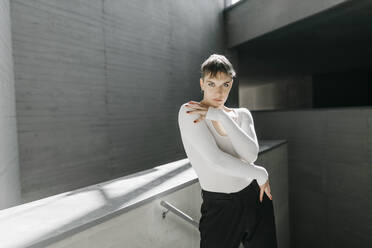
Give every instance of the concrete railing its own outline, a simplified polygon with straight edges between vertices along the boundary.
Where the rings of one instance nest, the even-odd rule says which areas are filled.
[[[88,248],[117,247],[195,247],[199,247],[200,238],[198,229],[176,214],[168,213],[164,219],[163,213],[168,210],[161,202],[167,202],[181,211],[196,221],[200,220],[201,190],[197,177],[187,158],[176,162],[160,166],[106,182],[67,192],[6,209],[0,211],[0,241],[1,247],[70,247]],[[270,174],[271,188],[272,193],[275,198],[274,207],[278,232],[278,241],[281,248],[289,247],[289,228],[287,168],[286,141],[274,141],[261,143],[260,155],[256,164],[262,164],[267,168]]]

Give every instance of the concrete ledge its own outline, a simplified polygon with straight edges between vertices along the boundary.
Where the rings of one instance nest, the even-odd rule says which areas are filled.
[[[198,182],[198,179],[187,158],[181,160],[160,166],[116,179],[34,201],[6,209],[0,211],[0,241],[1,247],[43,247],[93,226],[138,207],[157,198],[164,196]],[[260,142],[260,153],[265,152],[285,143],[285,140],[273,141],[268,141]]]
[[[248,41],[273,31],[304,19],[308,18],[325,11],[336,8],[345,4],[353,4],[358,1],[342,0],[316,0],[308,1],[286,0],[270,0],[266,1],[256,0],[241,0],[238,3],[224,9],[225,22],[228,40],[227,41],[227,47],[230,48],[240,45]]]

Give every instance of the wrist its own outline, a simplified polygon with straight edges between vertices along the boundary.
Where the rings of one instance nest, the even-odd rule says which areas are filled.
[[[206,119],[214,120],[215,121],[219,121],[220,119],[221,109],[216,108],[211,106],[209,106],[205,116]]]
[[[260,186],[264,185],[267,182],[268,178],[268,174],[267,170],[263,167],[260,166],[260,169],[262,173],[260,176],[261,177],[256,178],[257,182],[259,185]]]

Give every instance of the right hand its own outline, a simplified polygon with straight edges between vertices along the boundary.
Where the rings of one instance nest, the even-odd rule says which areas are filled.
[[[201,115],[195,121],[194,119],[194,123],[196,123],[202,120],[204,120],[209,107],[209,106],[206,105],[200,102],[193,101],[189,101],[186,106],[188,108],[190,108],[191,109],[186,112],[189,114],[197,114]]]
[[[272,200],[272,196],[270,192],[270,188],[269,181],[268,179],[263,185],[259,186],[260,188],[260,202],[262,202],[264,192],[266,193],[270,200]]]

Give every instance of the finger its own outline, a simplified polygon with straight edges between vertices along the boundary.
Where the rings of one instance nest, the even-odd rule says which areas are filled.
[[[199,106],[199,104],[194,102],[189,102],[185,105],[188,106]]]
[[[189,101],[188,104],[201,106],[202,107],[207,107],[205,108],[209,107],[209,106],[203,103],[194,101]]]
[[[266,195],[271,199],[269,200],[272,200],[272,196],[271,193],[267,192],[266,191]]]
[[[190,114],[198,114],[205,115],[206,113],[206,111],[204,110],[195,109],[193,110],[188,110],[187,113]]]
[[[208,110],[208,106],[207,105],[195,104],[189,104],[189,103],[185,105],[187,108],[191,108],[203,110]]]
[[[199,118],[201,120],[205,119],[206,113],[206,111],[204,110],[190,110],[192,111],[187,111],[188,114],[198,114],[200,115]]]
[[[194,120],[194,123],[197,123],[201,121],[202,119],[202,117],[197,118],[199,119]]]
[[[267,194],[269,197],[271,201],[272,199],[272,198],[270,186],[268,186],[267,189]]]
[[[262,202],[262,200],[264,191],[261,187],[260,194],[260,202]]]
[[[193,105],[187,104],[189,105],[185,105],[185,107],[193,109],[205,110],[207,108],[196,105]]]
[[[194,101],[189,101],[188,104],[195,105],[199,105],[202,103]]]

